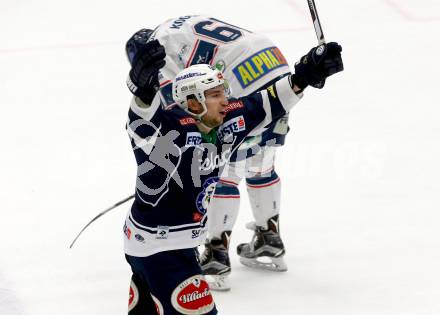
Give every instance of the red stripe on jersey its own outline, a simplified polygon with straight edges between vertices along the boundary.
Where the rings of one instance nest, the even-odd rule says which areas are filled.
[[[278,178],[273,181],[268,183],[259,185],[248,184],[246,185],[252,188],[262,188],[270,186],[275,184],[279,182],[280,180],[280,178]]]
[[[239,185],[237,184],[239,183],[235,183],[235,182],[222,179],[220,179],[219,182],[222,183],[231,184],[235,186]]]
[[[241,197],[238,195],[215,195],[214,193],[213,198],[227,199],[231,198],[235,199],[239,199]]]
[[[199,45],[200,40],[197,40],[195,44],[192,52],[191,53],[190,58],[189,58],[187,63],[185,67],[187,68],[191,65],[192,61],[192,60],[194,57],[195,52],[197,49]]]
[[[171,80],[166,80],[168,81],[164,81],[164,82],[160,84],[160,87],[162,87],[172,82]]]
[[[218,50],[218,46],[216,46],[216,48],[214,50],[212,58],[210,62],[210,65],[213,65],[214,60],[216,53],[217,55]]]

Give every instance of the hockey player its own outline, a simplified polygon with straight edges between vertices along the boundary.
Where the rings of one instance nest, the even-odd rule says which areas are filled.
[[[205,250],[201,256],[202,269],[206,275],[214,276],[213,289],[229,289],[225,277],[231,271],[228,251],[231,232],[237,218],[240,201],[238,186],[242,178],[246,177],[247,188],[255,223],[248,225],[255,233],[252,243],[239,245],[238,250],[241,262],[249,266],[255,266],[278,271],[288,270],[283,260],[284,248],[279,231],[279,220],[281,181],[274,168],[275,150],[276,146],[283,145],[288,129],[287,115],[280,118],[264,128],[260,134],[246,139],[241,147],[234,153],[217,186],[210,205],[212,209],[209,224],[209,238],[205,245]],[[158,40],[166,48],[166,64],[159,74],[160,92],[166,103],[170,105],[174,103],[171,93],[172,80],[177,72],[191,65],[203,63],[213,65],[222,70],[230,85],[233,97],[241,97],[270,86],[273,82],[291,72],[288,63],[278,48],[266,37],[206,16],[184,16],[166,21],[154,30],[142,30],[133,35],[147,40],[151,37]],[[261,256],[269,256],[271,262],[263,263],[255,258]],[[132,42],[129,41],[127,47],[129,52]]]
[[[132,90],[136,96],[132,100],[128,116],[127,129],[138,166],[135,199],[126,219],[124,227],[124,246],[127,260],[133,272],[130,294],[129,314],[217,314],[216,308],[207,283],[202,275],[195,249],[206,237],[207,221],[207,209],[220,173],[231,156],[247,136],[261,133],[261,129],[272,121],[284,116],[299,100],[304,89],[309,85],[323,87],[326,77],[343,70],[340,53],[342,49],[337,43],[331,43],[314,48],[295,66],[296,74],[282,78],[261,92],[237,99],[227,99],[227,89],[222,73],[214,67],[205,64],[192,66],[178,73],[172,83],[172,93],[177,106],[166,109],[162,107],[161,94],[155,92],[159,85],[158,71],[165,65],[165,50],[156,39],[147,43],[137,36],[133,43],[133,67],[130,73]]]

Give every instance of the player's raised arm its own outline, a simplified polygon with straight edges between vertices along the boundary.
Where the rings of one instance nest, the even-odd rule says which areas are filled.
[[[322,88],[325,84],[326,79],[330,76],[338,72],[343,71],[343,64],[341,54],[342,48],[338,43],[332,43],[324,44],[313,48],[296,63],[295,68],[295,73],[279,80],[260,93],[255,93],[240,99],[243,103],[245,117],[250,131],[248,135],[252,136],[261,133],[264,127],[276,120],[280,118],[292,109],[295,104],[299,101],[305,88],[309,85],[316,88]]]
[[[165,60],[166,55],[164,47],[157,40],[149,41],[148,40],[152,30],[142,29],[134,34],[128,41],[126,44],[126,50],[127,56],[132,67],[127,78],[127,85],[131,92],[145,104],[150,105],[159,87],[159,83],[158,74],[160,69],[165,66]]]

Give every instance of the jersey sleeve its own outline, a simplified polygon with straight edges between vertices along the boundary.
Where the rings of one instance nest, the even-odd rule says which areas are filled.
[[[168,186],[175,173],[180,157],[181,152],[180,147],[173,141],[177,138],[178,133],[168,132],[163,123],[161,104],[159,94],[153,100],[152,105],[147,108],[140,107],[136,98],[133,98],[128,115],[128,121],[126,127],[130,140],[137,164],[136,191],[136,199],[141,202],[153,206],[155,206],[168,191]]]
[[[254,136],[260,134],[268,124],[282,117],[294,107],[297,102],[302,98],[302,94],[297,95],[293,90],[290,85],[288,77],[284,77],[270,86],[265,90],[240,99],[244,105],[244,114],[247,126],[248,126],[246,136]]]

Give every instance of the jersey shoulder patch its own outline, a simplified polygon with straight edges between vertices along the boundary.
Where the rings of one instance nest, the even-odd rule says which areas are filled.
[[[225,110],[226,114],[227,113],[243,108],[244,106],[243,102],[239,100],[230,100]]]
[[[196,124],[196,120],[193,118],[189,116],[187,117],[186,117],[179,119],[179,123],[183,126],[191,125],[195,125]]]

